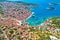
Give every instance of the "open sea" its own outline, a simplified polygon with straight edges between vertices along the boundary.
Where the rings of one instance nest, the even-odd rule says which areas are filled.
[[[30,3],[37,4],[38,6],[34,7],[33,6],[30,10],[35,13],[31,16],[33,17],[31,17],[27,20],[26,20],[28,23],[28,25],[33,26],[38,26],[46,20],[51,17],[53,17],[57,16],[58,17],[59,16],[60,18],[60,0],[8,0],[11,1],[20,1]],[[55,3],[59,3],[59,5],[54,4],[56,5],[50,5],[48,4],[52,2]],[[51,11],[50,9],[49,11],[49,7],[52,7]]]

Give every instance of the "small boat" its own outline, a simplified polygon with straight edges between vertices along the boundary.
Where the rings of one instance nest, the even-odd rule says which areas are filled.
[[[55,10],[55,8],[53,7],[49,7],[46,9],[51,10]]]
[[[58,5],[58,3],[52,2],[48,4],[52,6]]]
[[[32,17],[35,17],[35,15],[32,15]]]

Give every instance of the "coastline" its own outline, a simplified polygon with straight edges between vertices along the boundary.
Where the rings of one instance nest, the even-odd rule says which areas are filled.
[[[35,13],[33,11],[30,16],[25,19],[27,20],[31,17],[33,17],[31,16]]]
[[[52,16],[54,17],[49,17],[44,21],[41,23],[37,25],[36,24],[32,27],[36,26],[40,26],[44,25],[44,23],[52,18],[58,18],[58,16]],[[33,25],[28,25],[31,26]]]
[[[21,26],[21,24],[22,24],[26,21],[24,20],[25,21],[15,19],[13,19],[17,21],[17,24]],[[28,20],[34,13],[33,11],[32,14],[28,17],[25,19]]]

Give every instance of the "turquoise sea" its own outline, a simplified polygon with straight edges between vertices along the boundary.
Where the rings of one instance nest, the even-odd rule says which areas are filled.
[[[34,12],[33,16],[26,21],[28,22],[30,26],[38,26],[39,25],[50,17],[52,17],[59,16],[60,18],[60,0],[8,0],[11,1],[20,1],[29,3],[38,4],[38,6],[37,7],[33,7],[32,6],[31,11]],[[55,3],[59,3],[59,5],[50,5],[48,4],[52,2]],[[52,10],[46,9],[50,7],[51,7],[52,7]]]

